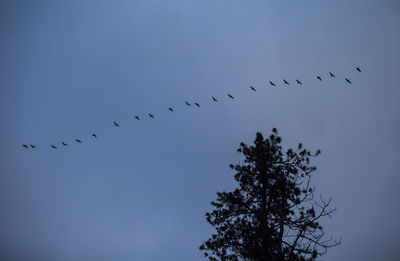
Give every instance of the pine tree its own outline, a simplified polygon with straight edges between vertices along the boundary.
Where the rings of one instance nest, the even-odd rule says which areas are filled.
[[[214,209],[206,214],[207,221],[216,229],[216,233],[199,247],[210,260],[220,260],[295,261],[311,261],[326,253],[327,249],[340,244],[340,240],[326,239],[323,228],[319,223],[319,219],[326,216],[330,216],[335,209],[330,209],[331,199],[325,201],[321,196],[317,201],[314,197],[315,187],[311,187],[311,173],[315,171],[316,167],[310,165],[310,158],[320,155],[320,150],[313,154],[299,143],[296,150],[290,149],[284,151],[281,145],[281,138],[274,127],[272,135],[265,139],[261,133],[257,133],[253,147],[242,143],[238,151],[246,157],[242,163],[230,166],[237,173],[233,176],[240,186],[231,192],[218,192],[216,200],[211,202]]]

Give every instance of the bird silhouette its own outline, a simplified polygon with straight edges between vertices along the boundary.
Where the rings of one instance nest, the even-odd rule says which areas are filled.
[[[66,144],[66,143],[62,141],[63,142],[61,142],[63,146],[67,146],[69,144]]]
[[[78,143],[82,143],[82,141],[78,139],[76,139],[74,140]]]
[[[336,76],[331,72],[329,72],[329,73],[332,78]]]
[[[92,136],[95,138],[97,138],[97,135],[93,133]]]
[[[148,114],[150,118],[154,118],[154,115],[153,115],[149,113],[150,114]]]
[[[30,144],[32,145],[28,145],[32,148],[35,149],[36,147],[37,146]]]
[[[301,85],[302,85],[302,82],[297,79],[296,78],[296,82]]]
[[[187,106],[191,106],[191,104],[189,102],[185,101],[185,103]]]
[[[229,98],[234,99],[234,98],[231,94],[227,94]]]
[[[345,78],[346,82],[349,82],[347,83],[352,84],[352,82],[347,78]]]
[[[114,120],[113,124],[114,122],[114,126],[119,127],[121,126],[116,122]]]
[[[169,111],[173,112],[174,111],[173,108],[169,108]]]
[[[193,103],[199,108],[200,108],[200,104],[196,102],[197,103]]]
[[[322,81],[322,78],[319,76],[316,77],[316,78],[321,81]]]
[[[356,70],[361,73],[361,69],[358,67],[356,67]]]
[[[250,86],[250,89],[254,91],[256,91],[256,89],[252,86]]]
[[[290,83],[284,79],[283,78],[283,82],[287,85],[291,84]]]
[[[53,149],[57,149],[57,147],[53,145],[49,146],[53,148]]]
[[[26,149],[28,149],[28,146],[24,144],[22,146]]]
[[[270,81],[269,82],[271,86],[276,86],[274,82]]]
[[[135,116],[136,121],[137,120],[139,120],[141,119],[137,116]]]
[[[214,102],[215,102],[219,101],[213,96],[210,98],[212,98]]]

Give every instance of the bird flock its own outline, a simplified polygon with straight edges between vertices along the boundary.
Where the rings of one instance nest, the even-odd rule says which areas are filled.
[[[37,149],[37,145],[29,144],[22,144],[22,147],[26,150],[33,150]],[[58,148],[55,144],[51,144],[47,147],[54,150],[57,150],[60,146]],[[276,85],[278,84],[272,81],[268,81],[270,86],[274,87],[278,86]],[[232,94],[228,93],[227,94],[228,99],[235,100],[235,98]],[[61,146],[61,147],[65,147],[69,144],[64,141],[60,141]],[[348,78],[344,78],[345,82],[352,85],[352,81]],[[290,85],[290,84],[289,80],[284,79],[282,80],[285,85]],[[211,100],[214,102],[218,102],[218,101],[217,97],[211,96]],[[331,72],[329,72],[329,77],[332,78],[336,78],[335,74]],[[296,84],[299,85],[303,85],[302,81],[298,79],[296,79]],[[120,127],[119,123],[115,121],[113,121],[114,128],[115,127]],[[316,78],[317,80],[322,81],[323,79],[321,75],[317,75]],[[250,91],[256,92],[256,88],[253,86],[248,86],[250,87]],[[152,119],[156,117],[151,113],[148,113],[148,117]],[[193,105],[189,102],[185,100],[184,103],[189,107]],[[96,140],[97,136],[95,133],[91,133],[91,137]],[[198,108],[200,108],[200,104],[197,102],[192,103]],[[80,144],[83,142],[79,139],[74,139],[75,142]],[[133,117],[138,121],[141,119],[137,114]],[[169,112],[174,112],[173,106],[168,108]],[[362,72],[360,68],[356,67],[355,69],[360,73]]]

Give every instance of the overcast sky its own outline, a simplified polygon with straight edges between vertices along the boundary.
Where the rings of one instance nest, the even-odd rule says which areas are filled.
[[[321,221],[327,234],[343,238],[343,244],[329,251],[321,260],[399,260],[400,226],[398,220],[400,212],[399,196],[400,94],[399,78],[400,58],[400,3],[396,1],[358,1],[232,0],[142,1],[0,1],[0,259],[13,261],[38,260],[44,261],[129,260],[205,260],[198,247],[213,231],[204,218],[217,191],[233,189],[233,174],[228,165],[242,159],[236,151],[240,142],[252,143],[258,130],[268,136],[274,126],[278,129],[287,148],[301,142],[309,149],[322,149],[322,155],[313,162],[318,168],[313,180],[318,191],[327,197],[332,196],[337,209],[332,218]],[[201,103],[199,108],[185,106],[184,100]],[[36,150],[24,150],[22,144],[37,144]],[[271,79],[279,86],[273,89],[266,83]],[[303,88],[293,84],[296,78],[302,80]],[[328,77],[329,70],[336,74],[335,80]],[[229,100],[225,93],[231,93],[236,100]],[[292,83],[283,87],[283,77]],[[353,85],[346,84],[344,78],[352,79]],[[249,85],[254,86],[258,92],[250,92]],[[141,121],[135,121],[133,115],[140,115]],[[118,121],[120,128],[113,127],[113,121]],[[155,119],[149,119],[147,113],[155,114]],[[315,79],[318,74],[322,76],[322,83]],[[213,103],[210,96],[215,96],[219,102]],[[56,145],[58,150],[51,149],[48,145]],[[73,141],[81,138],[82,145]],[[69,143],[62,148],[61,141]],[[95,132],[99,138],[90,137]],[[358,65],[363,73],[355,70]]]

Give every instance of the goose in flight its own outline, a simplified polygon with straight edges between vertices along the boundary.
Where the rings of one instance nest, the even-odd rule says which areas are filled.
[[[57,147],[53,145],[49,146],[53,148],[53,149],[57,149]]]
[[[256,91],[256,89],[252,86],[250,86],[250,88],[252,91]]]
[[[287,85],[291,84],[290,83],[284,79],[283,78],[283,82]]]
[[[319,76],[316,77],[316,78],[321,81],[322,81],[322,78]]]
[[[76,139],[74,140],[78,143],[82,143],[82,141],[78,139]]]
[[[197,103],[193,103],[199,108],[200,108],[200,104],[196,102]]]
[[[234,99],[234,98],[231,94],[227,94],[229,98]]]
[[[215,102],[219,101],[213,96],[210,98],[212,98],[214,102]]]
[[[28,149],[28,146],[25,144],[21,145],[26,149]]]
[[[331,72],[329,72],[330,76],[333,78],[336,76]]]
[[[297,79],[296,80],[297,84],[303,85],[302,84],[302,82]]]
[[[63,146],[67,146],[69,144],[66,144],[66,143],[62,141],[63,142],[61,142]]]
[[[114,126],[119,127],[121,126],[116,122],[114,120],[113,124],[114,122]]]
[[[155,116],[150,113],[148,114],[150,118],[155,118],[153,117]]]
[[[270,81],[269,82],[271,86],[276,86],[274,82]]]
[[[95,138],[97,138],[97,135],[93,133],[92,136]]]
[[[361,73],[361,69],[358,67],[356,67],[356,70]]]
[[[345,78],[346,82],[349,82],[347,83],[352,84],[352,82],[347,78]]]
[[[185,101],[185,103],[187,106],[191,106],[191,104],[189,102]]]
[[[174,111],[173,108],[172,109],[170,106],[169,111],[173,112]]]
[[[30,144],[32,145],[28,145],[32,148],[35,149],[36,147],[37,146]]]
[[[137,116],[135,116],[136,121],[137,120],[139,120],[141,119]]]

